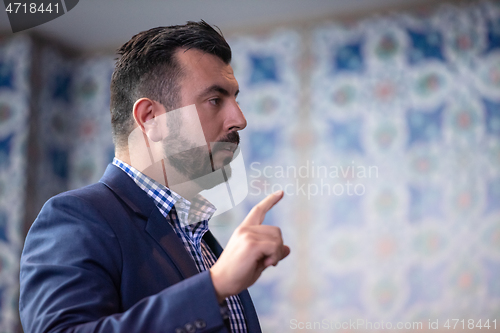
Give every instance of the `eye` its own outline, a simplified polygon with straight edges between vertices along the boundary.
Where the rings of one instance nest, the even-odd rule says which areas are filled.
[[[220,98],[213,98],[208,101],[213,105],[216,106],[220,104]]]

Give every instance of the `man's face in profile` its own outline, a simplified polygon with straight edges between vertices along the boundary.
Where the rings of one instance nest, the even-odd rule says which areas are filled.
[[[174,168],[189,179],[199,183],[205,189],[210,188],[221,182],[204,177],[203,181],[200,178],[222,168],[230,163],[234,156],[234,152],[239,143],[239,136],[237,132],[246,126],[246,121],[236,101],[238,91],[238,84],[234,76],[232,68],[216,56],[196,50],[179,50],[176,56],[183,73],[179,81],[181,100],[181,106],[195,105],[202,128],[206,146],[201,146],[191,139],[197,134],[192,132],[193,126],[189,126],[189,120],[184,118],[179,114],[175,116],[169,116],[167,126],[169,135],[164,139],[164,149],[169,162]],[[225,167],[226,176],[230,178],[230,168]],[[179,152],[175,154],[168,154],[169,150]]]

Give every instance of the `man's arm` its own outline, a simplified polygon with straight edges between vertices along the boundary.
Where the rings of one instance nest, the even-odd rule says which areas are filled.
[[[211,277],[208,271],[194,276],[165,289],[157,294],[144,298],[126,311],[120,308],[120,285],[122,270],[122,261],[120,245],[113,231],[97,210],[80,198],[69,195],[64,195],[52,199],[45,205],[30,231],[27,237],[21,261],[21,269],[20,314],[25,332],[174,332],[188,323],[198,326],[198,332],[226,332]]]

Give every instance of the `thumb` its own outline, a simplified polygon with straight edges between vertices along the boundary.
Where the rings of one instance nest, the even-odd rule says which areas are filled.
[[[289,246],[283,245],[282,252],[282,256],[281,260],[285,258],[289,255],[291,251]]]

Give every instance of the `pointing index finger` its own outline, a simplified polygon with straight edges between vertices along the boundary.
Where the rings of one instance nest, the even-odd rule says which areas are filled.
[[[242,225],[260,225],[263,221],[267,212],[278,202],[282,199],[284,193],[280,190],[273,193],[269,195],[264,199],[256,205],[255,205],[242,223]]]

